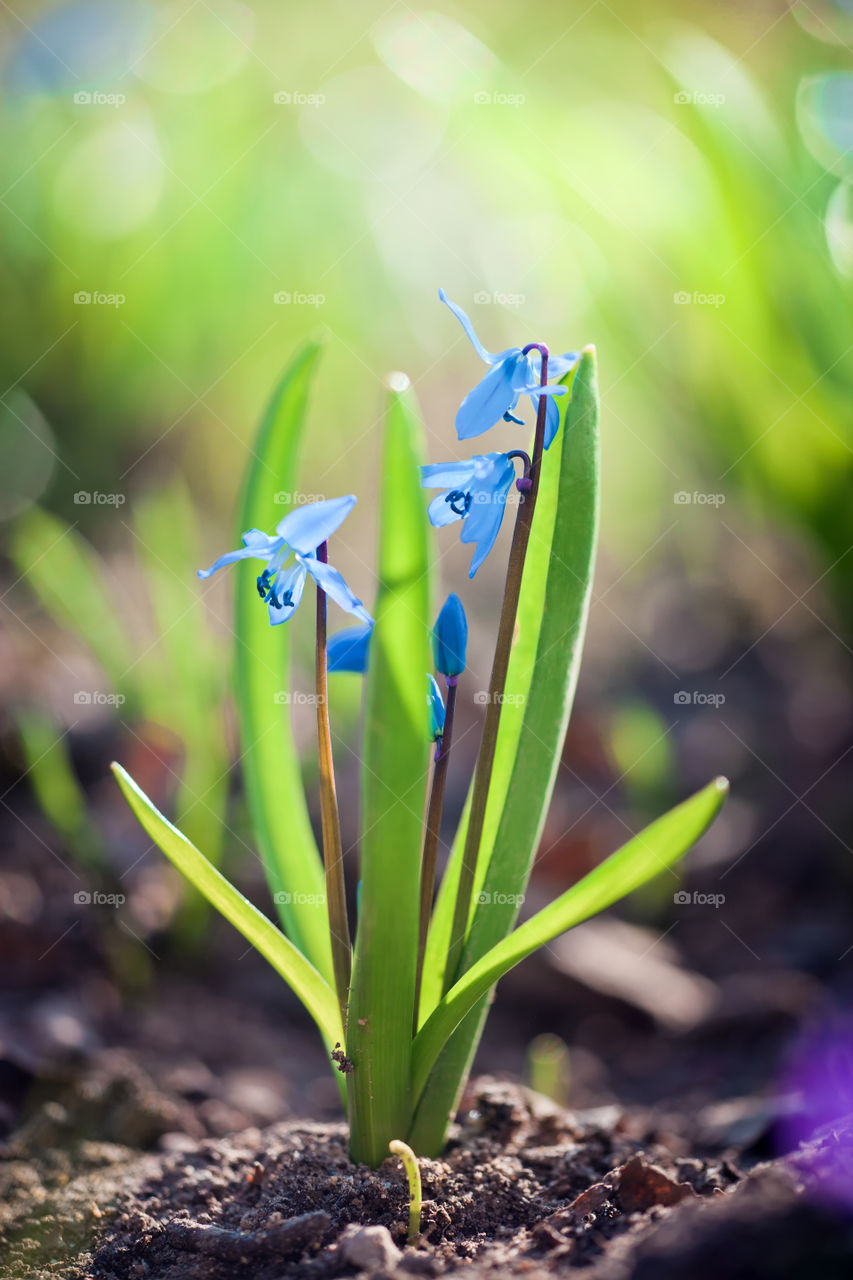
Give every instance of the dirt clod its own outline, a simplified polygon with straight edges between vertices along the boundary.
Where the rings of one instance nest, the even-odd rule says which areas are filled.
[[[342,1234],[339,1241],[342,1260],[347,1264],[360,1270],[370,1271],[389,1270],[396,1266],[402,1258],[402,1254],[395,1244],[388,1229],[383,1226],[370,1226],[360,1227],[352,1223]]]

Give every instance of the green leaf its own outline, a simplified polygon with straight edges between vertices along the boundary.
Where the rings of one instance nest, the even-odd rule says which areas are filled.
[[[285,935],[220,874],[202,853],[174,826],[162,815],[122,767],[114,762],[112,769],[130,806],[146,832],[185,877],[196,887],[272,966],[290,986],[314,1019],[327,1043],[332,1046],[343,1039],[338,1002],[327,982]],[[317,905],[312,908],[321,918],[326,913]]]
[[[195,594],[196,570],[205,562],[197,537],[197,517],[187,485],[177,474],[165,484],[149,490],[134,506],[132,528],[157,624],[158,642],[164,656],[159,675],[158,707],[147,714],[176,731],[186,748],[175,804],[176,823],[192,842],[205,849],[210,860],[218,867],[227,829],[224,820],[230,771],[222,704],[222,686],[225,670],[224,647],[208,626],[202,599]]]
[[[719,812],[728,793],[728,780],[719,778],[654,822],[562,895],[524,923],[476,962],[447,994],[416,1037],[413,1058],[413,1079],[416,1098],[423,1089],[440,1051],[458,1025],[501,976],[534,951],[576,925],[598,913],[646,883],[685,854],[710,825]]]
[[[473,915],[462,965],[470,965],[509,932],[518,912],[514,904],[524,894],[553,790],[577,680],[590,598],[597,536],[599,478],[598,399],[594,349],[589,348],[579,363],[561,430],[545,457],[519,602],[517,634],[510,661],[475,886]],[[447,1116],[452,1112],[479,1039],[487,1007],[485,1003],[471,1015],[444,1050],[418,1112],[411,1138],[417,1151],[440,1150]],[[464,819],[435,911],[429,944],[421,1018],[425,1019],[440,997],[441,948],[447,946],[464,834]],[[476,905],[480,894],[489,894],[488,905]]]
[[[116,689],[123,689],[127,674],[134,666],[134,652],[128,634],[119,621],[120,611],[110,593],[103,562],[82,535],[60,518],[38,508],[31,508],[15,525],[11,540],[12,558],[21,577],[37,595],[44,610],[56,621],[83,639]]]
[[[502,709],[473,897],[475,903],[485,877],[504,805],[509,795],[509,787],[520,739],[525,705],[534,669],[536,652],[543,621],[546,584],[558,498],[563,444],[566,434],[561,430],[546,455],[526,559],[518,612],[518,622],[509,665],[506,687],[507,697]],[[420,1017],[422,1023],[441,999],[446,956],[448,951],[461,862],[466,839],[470,794],[454,842],[451,857],[444,875],[431,922],[423,979]]]
[[[104,868],[105,852],[101,838],[89,816],[86,795],[76,775],[69,748],[68,731],[62,732],[55,723],[37,710],[23,710],[17,714],[17,724],[25,761],[27,778],[43,813],[62,836],[75,856],[92,868]]]
[[[279,898],[283,929],[326,978],[332,978],[331,952],[326,914],[312,907],[311,900],[325,893],[323,868],[309,818],[296,744],[281,694],[289,688],[289,635],[287,626],[270,627],[266,608],[260,603],[251,566],[245,564],[236,575],[237,697],[243,765],[250,811],[272,893]],[[318,343],[306,344],[285,373],[264,416],[255,444],[240,513],[240,532],[256,527],[269,531],[292,507],[292,495],[298,488],[298,466],[309,386],[319,352]]]
[[[376,1165],[387,1156],[388,1141],[406,1131],[410,1118],[411,1044],[419,910],[418,891],[425,787],[429,753],[426,678],[429,662],[430,597],[427,523],[418,467],[422,457],[420,424],[411,394],[391,393],[383,454],[378,596],[367,683],[362,785],[361,889],[347,1046],[355,1070],[348,1080],[352,1157]]]

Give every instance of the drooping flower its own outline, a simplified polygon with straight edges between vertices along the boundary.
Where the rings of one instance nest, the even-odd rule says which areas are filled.
[[[373,623],[348,628],[330,637],[327,648],[327,664],[329,672],[350,672],[364,674],[367,668],[370,642],[373,630]]]
[[[549,383],[543,387],[539,386],[542,354],[536,349],[525,352],[521,347],[511,347],[499,353],[491,353],[483,347],[467,314],[440,289],[439,297],[457,317],[480,358],[491,367],[485,378],[464,398],[456,417],[456,427],[459,440],[481,435],[502,419],[523,425],[523,420],[513,414],[521,395],[530,395],[534,408],[538,410],[539,396],[548,396],[544,447],[548,449],[559,428],[559,409],[553,398],[566,393],[567,388]],[[548,374],[559,380],[578,362],[579,353],[573,351],[558,355],[549,355]]]
[[[437,618],[432,635],[434,664],[438,672],[446,677],[455,678],[462,674],[465,669],[468,631],[467,618],[461,601],[456,593],[450,593]]]
[[[354,495],[299,506],[279,522],[274,536],[253,528],[242,535],[243,547],[222,555],[209,569],[197,571],[200,578],[207,579],[219,569],[237,561],[253,558],[268,562],[267,566],[257,578],[258,595],[268,603],[270,624],[275,625],[288,621],[301,601],[307,575],[311,576],[322,590],[345,610],[369,624],[373,621],[362,603],[353,593],[338,570],[317,558],[316,551],[338,528],[357,502]]]
[[[440,689],[433,675],[428,672],[427,677],[427,703],[430,713],[430,729],[432,741],[437,741],[443,736],[446,714],[445,706]]]
[[[515,469],[511,458],[506,453],[489,453],[465,461],[431,465],[421,467],[423,488],[438,488],[444,491],[431,501],[428,510],[430,522],[435,527],[441,527],[460,519],[463,523],[460,539],[463,543],[476,543],[469,571],[471,579],[489,553],[496,539],[502,522],[508,494],[515,478]]]

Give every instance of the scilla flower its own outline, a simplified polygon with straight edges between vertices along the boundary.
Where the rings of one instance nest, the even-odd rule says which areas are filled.
[[[534,408],[538,408],[539,396],[548,396],[544,444],[547,449],[556,435],[559,425],[559,409],[553,398],[566,393],[567,388],[551,384],[540,387],[541,353],[535,349],[527,351],[515,346],[496,354],[487,351],[478,338],[467,314],[440,289],[439,297],[457,317],[480,358],[491,367],[485,377],[465,398],[457,413],[456,427],[459,440],[481,435],[502,419],[523,425],[522,420],[512,414],[521,395],[532,396]],[[549,356],[548,373],[559,380],[578,362],[579,352],[569,352],[562,355]]]
[[[268,562],[257,580],[259,596],[268,603],[270,624],[275,625],[288,621],[301,601],[306,579],[309,574],[323,591],[344,609],[369,624],[373,620],[336,569],[317,558],[316,551],[338,528],[357,502],[354,495],[299,506],[277,524],[275,537],[253,528],[242,535],[243,548],[222,555],[209,569],[197,571],[200,578],[207,579],[220,568],[240,560],[253,558]]]
[[[460,538],[463,543],[475,543],[476,547],[469,571],[472,578],[491,550],[500,528],[508,494],[515,478],[515,469],[511,458],[503,452],[476,456],[468,461],[421,466],[423,488],[437,488],[445,490],[430,502],[428,512],[431,525],[441,527],[459,520],[463,522]]]

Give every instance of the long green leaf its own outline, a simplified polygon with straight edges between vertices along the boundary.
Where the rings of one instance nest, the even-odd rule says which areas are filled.
[[[289,658],[288,626],[270,627],[266,609],[259,604],[254,575],[247,569],[236,575],[237,695],[243,765],[250,811],[273,895],[277,900],[284,929],[325,977],[332,978],[331,953],[326,915],[310,904],[325,892],[322,864],[311,826],[296,747],[282,695],[288,688]],[[269,404],[257,437],[240,512],[240,531],[256,527],[266,530],[279,521],[294,504],[294,494],[298,487],[298,466],[309,386],[319,351],[318,343],[306,344],[285,373]]]
[[[427,525],[418,467],[422,457],[420,425],[410,393],[391,393],[383,457],[378,599],[367,681],[362,788],[361,892],[347,1046],[355,1070],[348,1079],[352,1157],[376,1164],[386,1157],[388,1141],[406,1131],[410,1119],[411,1045],[419,908],[418,891],[425,784],[428,772],[428,728],[426,678],[429,660],[430,597]]]
[[[546,584],[559,488],[564,432],[560,431],[547,454],[539,489],[520,596],[517,628],[509,665],[506,687],[507,698],[502,709],[473,897],[475,904],[485,877],[504,805],[508,798],[510,781],[520,739],[525,704],[534,668],[536,650],[543,621]],[[441,1000],[446,956],[448,950],[461,863],[467,830],[468,808],[466,804],[431,920],[422,989],[420,1021],[424,1021]],[[478,680],[485,689],[489,672],[468,670],[463,688],[469,688],[473,680]]]
[[[114,762],[112,769],[130,806],[146,832],[185,877],[225,916],[288,983],[314,1019],[328,1044],[332,1045],[344,1039],[337,999],[326,981],[285,935],[221,875],[198,849],[162,815],[122,767]],[[315,906],[318,916],[324,914]]]
[[[205,624],[202,600],[188,601],[187,591],[202,560],[197,533],[197,519],[187,484],[176,474],[166,484],[150,490],[135,503],[132,526],[164,656],[159,682],[158,705],[147,710],[147,715],[173,728],[183,740],[185,755],[175,802],[175,824],[219,866],[227,828],[224,819],[228,788],[229,762],[222,708],[222,682],[225,665],[223,644]]]
[[[463,967],[469,967],[510,931],[527,884],[555,782],[578,675],[590,598],[598,525],[599,466],[598,395],[594,349],[589,348],[580,360],[561,431],[546,455],[523,580],[518,619],[518,636],[511,657],[483,838],[473,919],[463,955]],[[484,1003],[469,1016],[443,1052],[418,1111],[410,1139],[419,1152],[441,1149],[446,1118],[453,1110],[479,1039],[488,1004]],[[446,894],[437,903],[432,956],[449,928]],[[434,981],[428,996],[437,999]],[[452,884],[456,876],[452,865],[448,881]],[[422,1019],[431,1007],[422,1003]]]
[[[413,1079],[416,1098],[423,1090],[440,1051],[459,1024],[500,977],[540,947],[629,894],[683,856],[710,826],[723,804],[728,792],[728,780],[719,778],[654,822],[562,895],[524,923],[476,962],[447,994],[416,1037],[413,1058]]]
[[[134,663],[134,652],[128,634],[119,621],[120,611],[110,593],[102,560],[78,531],[59,517],[37,508],[31,508],[15,525],[11,540],[11,554],[19,574],[36,593],[45,611],[58,622],[83,639],[117,690],[125,689],[125,676]]]

